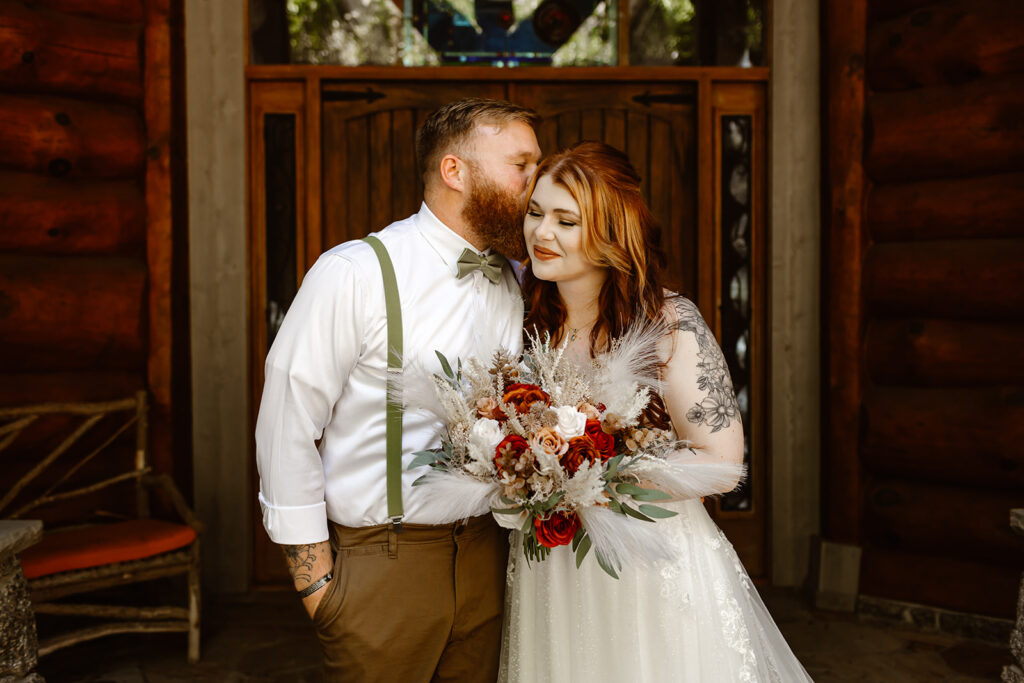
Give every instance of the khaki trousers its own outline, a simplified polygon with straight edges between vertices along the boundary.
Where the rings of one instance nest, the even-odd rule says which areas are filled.
[[[449,681],[491,683],[496,680],[500,653],[508,536],[488,515],[448,526],[405,524],[400,534],[387,525],[353,529],[331,523],[331,545],[335,553],[334,576],[313,617],[324,655],[327,681],[406,683]]]

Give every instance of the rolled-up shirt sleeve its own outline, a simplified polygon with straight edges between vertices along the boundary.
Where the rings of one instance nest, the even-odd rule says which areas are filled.
[[[265,529],[273,542],[289,545],[317,543],[328,539],[324,469],[316,443],[332,416],[332,412],[362,351],[365,299],[357,266],[341,254],[329,253],[322,256],[306,275],[268,354],[265,366],[265,381],[255,432],[260,489],[259,496]]]

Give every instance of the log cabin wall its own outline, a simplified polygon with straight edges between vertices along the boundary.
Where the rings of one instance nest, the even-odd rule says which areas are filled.
[[[1024,556],[1008,525],[1008,510],[1024,503],[1024,267],[1024,5],[1013,0],[839,0],[825,3],[827,38],[828,264],[826,272],[829,370],[830,378],[824,490],[825,532],[828,538],[863,546],[860,593],[976,613],[1011,617]]]
[[[172,208],[184,194],[178,182],[182,158],[174,134],[183,118],[174,78],[180,67],[180,7],[170,0],[0,0],[0,305],[0,403],[7,405],[46,401],[79,401],[127,397],[140,388],[149,389],[151,406],[151,462],[157,471],[173,473],[183,490],[190,490],[189,431],[188,392],[187,301],[174,296],[188,275],[182,268],[188,244],[178,239],[182,222]],[[33,455],[15,450],[0,469],[0,490],[8,489]]]

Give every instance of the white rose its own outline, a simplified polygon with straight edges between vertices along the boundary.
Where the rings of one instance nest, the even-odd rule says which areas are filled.
[[[585,431],[587,416],[572,406],[563,406],[556,409],[557,419],[557,423],[554,428],[565,440],[583,435]]]
[[[469,453],[471,458],[480,463],[490,463],[490,468],[493,468],[494,450],[504,437],[500,424],[495,419],[483,418],[476,421],[470,431],[468,441]]]

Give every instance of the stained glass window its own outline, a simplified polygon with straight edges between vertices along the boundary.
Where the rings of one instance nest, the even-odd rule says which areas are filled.
[[[748,66],[762,64],[763,0],[250,0],[251,63],[256,64],[304,63],[309,64],[429,66],[438,65],[482,64],[503,67],[538,65],[567,66],[614,66],[627,63],[634,65],[721,65]],[[629,16],[628,45],[618,45],[620,15]]]

